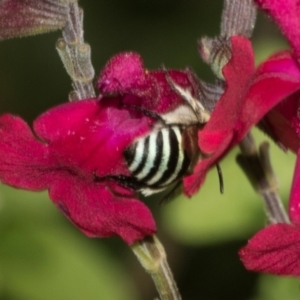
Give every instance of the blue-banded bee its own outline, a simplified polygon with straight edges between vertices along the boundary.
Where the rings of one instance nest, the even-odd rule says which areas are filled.
[[[166,77],[172,89],[184,99],[185,103],[179,106],[175,110],[162,114],[158,114],[140,107],[128,106],[129,108],[138,110],[146,115],[156,119],[153,129],[145,136],[140,137],[124,150],[123,154],[129,170],[132,176],[109,176],[109,179],[113,180],[126,187],[140,192],[146,196],[165,190],[171,185],[180,182],[182,178],[191,172],[196,164],[203,156],[198,146],[198,132],[210,118],[210,114],[213,107],[223,90],[207,84],[202,83],[202,98],[209,93],[214,95],[206,99],[203,106],[203,101],[193,97],[190,91],[184,89],[172,81],[168,73],[166,71]]]
[[[196,126],[183,127],[182,125],[169,125],[151,131],[148,135],[139,139],[124,151],[124,156],[130,171],[137,185],[137,189],[141,191],[146,196],[163,190],[170,185],[178,181],[192,169],[200,156],[200,152],[194,144],[196,139],[197,131]]]

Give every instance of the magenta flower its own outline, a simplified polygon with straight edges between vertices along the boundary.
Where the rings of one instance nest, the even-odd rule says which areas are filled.
[[[263,116],[279,102],[300,89],[300,71],[297,64],[288,52],[279,54],[269,59],[255,70],[252,48],[249,40],[243,37],[235,36],[231,38],[232,46],[232,58],[223,69],[223,73],[226,83],[226,89],[216,106],[209,121],[203,129],[198,132],[198,142],[200,150],[207,155],[207,158],[202,159],[195,168],[193,174],[184,179],[185,191],[187,195],[192,195],[197,191],[203,182],[208,169],[218,161],[234,146],[244,138],[252,126],[258,123]]]
[[[115,56],[103,71],[99,81],[102,91],[116,94],[110,97],[104,96],[100,99],[90,99],[64,104],[48,111],[36,119],[33,125],[33,132],[21,118],[10,115],[3,115],[0,119],[0,178],[2,182],[15,187],[36,191],[48,189],[50,197],[58,208],[81,230],[88,236],[104,237],[119,235],[126,243],[131,244],[144,237],[155,233],[156,227],[152,215],[146,206],[138,200],[135,190],[131,188],[133,183],[123,179],[131,176],[123,153],[136,139],[149,133],[157,120],[132,107],[144,107],[158,114],[172,110],[185,101],[172,90],[166,79],[166,71],[151,72],[145,71],[139,56],[131,53]],[[193,89],[186,73],[177,71],[170,71],[168,76],[179,86]],[[114,84],[123,89],[123,93],[114,91]],[[124,93],[128,87],[130,92]],[[129,81],[123,81],[122,77]]]
[[[35,191],[48,189],[50,197],[65,215],[88,236],[104,236],[119,235],[128,243],[132,243],[146,235],[152,235],[156,229],[154,221],[149,210],[140,202],[136,200],[133,193],[109,180],[105,177],[108,173],[113,175],[121,173],[128,174],[122,158],[122,150],[131,143],[133,139],[149,130],[146,120],[131,119],[128,112],[117,108],[119,100],[115,99],[104,100],[101,104],[95,99],[91,99],[62,105],[50,110],[38,118],[33,124],[34,134],[23,120],[15,116],[5,115],[0,118],[0,175],[2,182],[16,187]],[[95,175],[104,179],[96,181]]]
[[[270,135],[283,146],[298,153],[298,155],[289,202],[289,213],[292,224],[277,224],[269,226],[256,234],[240,252],[240,256],[247,269],[257,271],[281,275],[300,276],[300,266],[299,262],[300,244],[300,154],[299,150],[300,142],[299,98],[299,90],[297,90],[288,97],[283,97],[284,100],[266,115],[263,121],[263,126]],[[290,63],[294,64],[293,76],[300,72],[299,64],[300,52],[300,34],[299,30],[300,20],[300,5],[299,1],[291,0],[279,0],[275,1],[267,0],[257,0],[258,5],[272,16],[286,36],[292,47],[293,52],[288,59]],[[278,68],[286,72],[286,76],[292,76],[291,72],[286,69],[285,65],[276,63]],[[266,63],[274,64],[272,60]]]

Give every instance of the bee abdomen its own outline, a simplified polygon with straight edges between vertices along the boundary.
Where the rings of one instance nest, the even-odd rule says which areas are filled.
[[[130,171],[136,180],[141,183],[141,186],[156,189],[160,189],[165,187],[182,177],[187,171],[190,164],[190,160],[185,152],[183,148],[182,135],[182,130],[179,126],[173,125],[175,126],[169,126],[153,131],[147,136],[139,139],[124,151],[124,156]]]

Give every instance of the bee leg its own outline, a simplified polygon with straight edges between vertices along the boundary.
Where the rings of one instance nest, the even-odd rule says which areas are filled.
[[[217,171],[218,173],[219,181],[220,189],[220,193],[223,194],[224,192],[224,184],[222,172],[221,168],[219,164],[216,164]]]
[[[94,172],[93,177],[94,182],[101,182],[106,180],[110,180],[115,182],[123,186],[132,190],[137,191],[144,187],[144,184],[143,184],[138,181],[133,177],[128,176],[124,175],[109,175],[101,177],[97,176]]]
[[[181,181],[178,181],[170,190],[170,192],[169,190],[165,196],[164,194],[164,197],[159,201],[159,205],[164,205],[170,202],[171,200],[172,202],[172,196],[174,196],[174,195],[179,187],[180,187],[181,183]]]

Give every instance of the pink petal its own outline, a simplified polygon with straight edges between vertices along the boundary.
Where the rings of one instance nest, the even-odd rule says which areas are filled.
[[[260,65],[255,74],[252,81],[251,86],[246,96],[241,118],[241,124],[242,126],[241,135],[260,120],[266,113],[282,100],[285,99],[300,89],[300,70],[296,61],[292,58],[290,53],[286,51],[276,54],[261,65]]]
[[[117,99],[110,98],[100,101],[93,99],[70,103],[58,106],[48,111],[37,119],[34,124],[34,128],[37,134],[43,139],[50,143],[51,153],[60,164],[63,164],[77,170],[91,174],[95,173],[99,176],[103,176],[122,173],[126,175],[128,171],[123,158],[123,150],[132,143],[134,139],[144,134],[149,131],[149,126],[146,118],[131,118],[128,111],[124,109],[118,109],[114,103]]]
[[[131,143],[136,136],[150,129],[146,120],[130,118],[128,112],[110,105],[91,99],[62,105],[50,110],[36,120],[35,129],[43,140],[39,142],[32,133],[29,127],[22,119],[8,115],[0,116],[0,177],[3,182],[16,187],[31,190],[38,190],[49,189],[50,197],[63,212],[86,234],[90,236],[105,237],[115,235],[119,235],[126,243],[131,244],[144,237],[153,234],[156,230],[155,222],[148,208],[141,202],[133,198],[134,192],[124,188],[105,178],[106,175],[121,174],[126,175],[127,169],[122,154],[125,146]],[[95,180],[95,175],[104,177],[100,180]],[[113,103],[114,99],[106,99],[109,104]]]
[[[66,23],[68,11],[67,2],[58,0],[2,0],[0,3],[0,40],[5,39],[47,32],[63,28]]]
[[[285,148],[297,152],[300,146],[300,120],[298,116],[299,112],[299,106],[300,92],[298,91],[282,101],[273,108],[263,119],[263,125],[266,126],[267,131],[275,141]]]
[[[232,38],[232,57],[228,64],[223,68],[223,73],[227,83],[227,88],[216,106],[209,121],[205,126],[203,130],[199,131],[198,136],[198,145],[202,152],[208,154],[208,157],[199,162],[195,168],[193,174],[184,179],[184,191],[186,195],[190,196],[197,192],[200,187],[203,183],[207,172],[211,166],[215,164],[226,152],[232,146],[241,138],[240,128],[240,118],[245,100],[245,95],[247,91],[254,72],[254,60],[253,53],[250,41],[244,37],[236,36]]]
[[[236,36],[231,38],[232,44],[232,57],[228,64],[224,67],[223,72],[227,84],[227,88],[213,111],[211,118],[202,131],[199,132],[199,148],[205,153],[215,153],[225,139],[232,142],[232,144],[238,140],[241,134],[239,126],[242,110],[246,100],[246,96],[254,71],[254,60],[253,53],[250,41],[246,38]],[[231,138],[227,139],[230,134]]]
[[[168,74],[174,83],[180,86],[181,88],[189,90],[192,94],[195,93],[195,89],[191,83],[186,72],[182,71],[170,70],[166,71],[162,70],[154,71],[149,71],[144,68],[142,59],[138,54],[129,52],[130,53],[122,53],[115,56],[109,61],[101,73],[98,80],[98,89],[102,95],[122,95],[122,103],[125,104],[136,105],[158,113],[163,113],[175,109],[178,105],[183,103],[184,101],[181,96],[173,90],[166,77]]]
[[[102,71],[98,80],[98,88],[101,95],[122,95],[122,103],[128,105],[133,105],[145,108],[152,111],[156,111],[156,107],[160,104],[161,97],[158,83],[155,77],[148,71],[144,68],[142,59],[138,54],[129,52],[130,53],[122,53],[111,58]]]
[[[121,94],[129,91],[136,88],[139,84],[145,81],[146,73],[144,67],[143,62],[140,56],[137,53],[129,52],[119,54],[110,59],[102,71],[99,77],[97,85],[101,93],[106,94]]]
[[[105,183],[85,182],[81,180],[78,176],[73,176],[66,172],[58,174],[55,184],[51,185],[49,193],[50,197],[62,212],[82,231],[87,235],[93,237],[108,237],[117,235],[121,237],[127,244],[131,244],[149,235],[153,235],[156,231],[156,227],[155,222],[149,209],[141,202],[135,199],[118,196],[114,196],[110,190],[109,184]]]
[[[299,106],[299,90],[289,95],[284,91],[285,98],[266,114],[263,120],[265,126],[267,126],[267,132],[273,137],[276,142],[278,142],[286,148],[290,149],[295,152],[297,152],[299,147],[300,125],[300,121],[298,116]],[[267,72],[278,74],[283,73],[279,76],[284,79],[284,73],[287,78],[286,83],[291,82],[300,82],[300,70],[297,63],[292,57],[290,52],[286,51],[284,52],[280,52],[274,55],[265,62],[260,68],[262,73]],[[287,87],[281,84],[276,88]],[[278,92],[272,87],[272,91]]]
[[[300,34],[299,30],[300,26],[300,2],[297,0],[255,0],[257,4],[271,16],[279,26],[284,34],[287,38],[292,46],[298,59],[300,58]]]
[[[55,107],[47,111],[37,118],[34,123],[34,130],[40,138],[48,142],[52,142],[60,139],[68,137],[70,134],[70,129],[78,131],[90,118],[94,118],[96,117],[100,107],[98,101],[94,99],[86,100],[75,102],[66,103]]]
[[[287,224],[275,224],[277,225],[272,225],[260,231],[248,242],[247,246],[241,249],[239,253],[241,259],[245,266],[249,270],[270,273],[280,275],[300,276],[300,228],[296,226]]]
[[[2,181],[7,184],[20,188],[32,190],[41,190],[46,188],[51,178],[53,169],[48,158],[48,146],[36,140],[29,127],[22,119],[9,115],[4,115],[0,117],[0,176]]]

